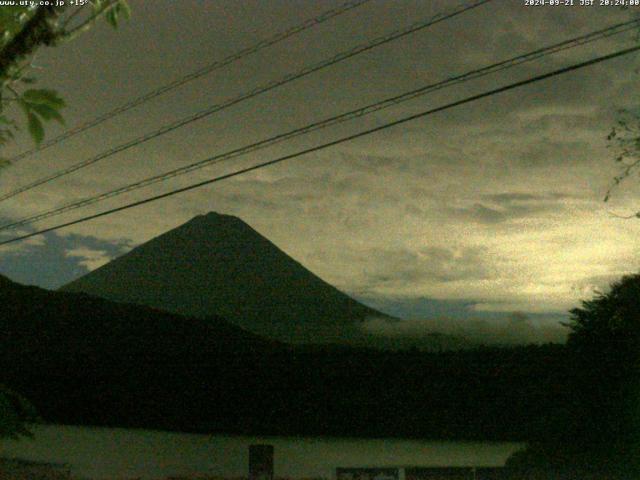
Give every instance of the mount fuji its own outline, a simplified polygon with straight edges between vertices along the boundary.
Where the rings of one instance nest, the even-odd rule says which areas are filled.
[[[199,317],[220,316],[245,329],[262,336],[293,343],[361,343],[363,335],[361,325],[366,318],[392,318],[358,302],[312,273],[239,218],[212,212],[195,218],[141,245],[101,267],[62,287],[62,291],[87,293],[115,301],[144,305],[179,314]]]

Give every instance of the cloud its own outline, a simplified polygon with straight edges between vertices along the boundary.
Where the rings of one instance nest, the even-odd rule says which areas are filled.
[[[445,209],[448,214],[461,220],[466,220],[491,225],[495,225],[523,219],[548,218],[566,214],[569,209],[584,202],[584,198],[571,194],[558,192],[538,193],[516,192],[504,192],[500,193],[489,193],[480,195],[480,201],[467,206],[446,206]],[[457,203],[465,203],[461,199]]]
[[[0,256],[6,255],[11,253],[18,254],[25,254],[30,248],[44,245],[45,241],[44,236],[34,236],[18,242],[10,243],[0,246]],[[0,240],[3,241],[10,240],[16,237],[27,235],[32,232],[26,230],[21,229],[13,231],[6,231],[0,232]]]
[[[76,248],[70,249],[65,252],[66,257],[74,259],[78,265],[85,267],[87,271],[91,271],[107,263],[113,259],[113,255],[105,250],[97,250],[85,247],[78,247]]]
[[[37,237],[0,251],[0,269],[29,282],[52,285],[79,274],[208,210],[239,216],[319,276],[345,290],[365,294],[473,302],[479,310],[567,311],[605,278],[639,267],[636,223],[610,219],[601,200],[616,170],[605,140],[618,106],[635,104],[633,63],[624,58],[472,103],[217,184],[60,231],[56,236]],[[279,89],[93,166],[3,203],[5,215],[16,219],[190,163],[387,97],[620,21],[627,14],[616,9],[527,9],[519,2],[494,2]],[[323,10],[322,2],[301,2],[296,9],[254,1],[254,15],[245,16],[238,2],[185,2],[178,15],[172,8],[148,8],[135,25],[115,35],[105,29],[95,29],[80,42],[49,50],[40,56],[42,83],[59,90],[69,105],[66,116],[70,127],[158,86],[175,73],[188,71],[205,58],[222,58],[230,52]],[[231,67],[101,125],[98,135],[87,132],[40,153],[37,161],[26,160],[1,170],[0,188],[5,191],[82,160],[108,148],[273,79],[274,72],[288,72],[449,7],[449,0],[429,2],[378,2],[340,18],[329,36],[324,26]],[[392,120],[603,53],[631,39],[618,36],[467,83],[289,142],[50,220],[46,225],[77,218],[371,128]],[[640,199],[632,181],[626,195],[613,198],[615,211],[635,211]],[[205,38],[216,32],[216,42],[186,42],[181,21],[188,21],[193,35]],[[154,45],[132,56],[131,45]]]
[[[70,235],[62,236],[55,233],[50,233],[37,237],[38,242],[18,243],[11,249],[0,250],[0,273],[20,283],[31,284],[51,289],[57,288],[125,252],[131,246],[125,239],[118,242],[104,241],[91,236]]]
[[[541,210],[532,207],[516,206],[500,209],[488,207],[480,203],[475,203],[469,207],[457,208],[451,208],[450,213],[460,218],[487,224],[492,224],[501,223],[510,220],[525,217],[534,212]]]
[[[541,344],[550,342],[563,343],[569,330],[555,321],[531,321],[527,315],[521,312],[513,312],[506,320],[462,319],[449,318],[429,319],[415,319],[395,321],[378,318],[370,318],[362,325],[365,332],[378,336],[391,338],[414,339],[418,340],[422,338],[427,339],[434,333],[456,336],[472,344],[499,345],[511,345],[535,343]]]
[[[378,293],[414,292],[419,288],[424,288],[425,284],[434,286],[441,283],[480,280],[492,277],[491,268],[486,249],[479,247],[447,247],[435,245],[424,245],[414,249],[404,248],[367,248],[359,249],[353,248],[340,252],[339,256],[331,249],[317,249],[312,255],[315,263],[322,262],[330,265],[344,262],[352,268],[350,276],[337,284],[342,288],[363,295]]]

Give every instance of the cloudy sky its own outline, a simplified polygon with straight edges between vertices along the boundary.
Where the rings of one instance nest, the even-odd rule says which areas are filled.
[[[434,319],[515,319],[513,312],[524,312],[529,318],[556,322],[561,314],[623,274],[638,271],[637,221],[616,219],[610,213],[631,214],[640,203],[636,177],[623,184],[607,205],[601,201],[617,169],[606,140],[619,108],[637,107],[638,57],[631,55],[443,112],[374,135],[174,197],[0,248],[0,272],[20,282],[55,288],[195,216],[212,210],[238,216],[312,271],[344,291],[386,311],[433,326]],[[638,12],[609,7],[528,7],[520,0],[495,1],[245,102],[0,204],[2,223],[13,220],[205,158],[356,107],[628,19]],[[128,100],[342,3],[334,0],[132,1],[133,19],[115,32],[103,24],[71,43],[39,52],[35,60],[40,85],[58,90],[68,103],[65,113],[68,127],[79,124]],[[466,2],[451,1],[373,0],[361,7],[176,90],[0,172],[0,191],[7,191],[200,110],[391,31]],[[634,44],[638,39],[632,32],[450,88],[368,116],[40,223],[19,232],[59,223],[322,143],[471,95]],[[8,156],[30,147],[27,137],[4,152]],[[49,138],[64,131],[55,125],[46,131]]]

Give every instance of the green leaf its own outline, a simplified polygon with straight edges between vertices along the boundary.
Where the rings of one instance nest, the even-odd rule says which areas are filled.
[[[30,134],[37,145],[41,143],[44,138],[44,129],[42,123],[38,117],[33,113],[29,112],[27,115],[28,121],[28,129]]]
[[[127,1],[125,0],[120,0],[119,5],[118,5],[120,9],[120,13],[124,19],[128,21],[129,20],[131,19],[131,9]]]
[[[119,22],[122,18],[128,21],[131,17],[131,9],[129,5],[126,0],[120,0],[109,6],[105,7],[105,18],[108,23],[114,28],[118,28]]]
[[[63,99],[59,97],[56,91],[47,89],[30,89],[23,92],[22,98],[27,102],[33,104],[44,104],[55,109],[59,109],[65,107],[65,103]]]
[[[55,120],[63,125],[65,124],[64,119],[60,113],[55,109],[47,105],[43,104],[32,104],[31,109],[39,115],[45,120]]]
[[[102,0],[90,0],[93,12],[94,15],[100,13],[104,7],[103,6],[104,1]]]
[[[118,28],[118,15],[117,6],[112,8],[106,12],[105,17],[106,21],[114,28]]]

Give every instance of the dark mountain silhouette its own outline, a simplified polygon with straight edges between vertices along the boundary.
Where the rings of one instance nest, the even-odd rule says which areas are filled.
[[[178,428],[203,420],[198,410],[207,402],[215,405],[232,385],[242,385],[242,377],[233,376],[239,372],[227,368],[234,358],[262,357],[282,347],[277,343],[263,339],[217,317],[200,318],[179,316],[148,307],[117,303],[89,295],[48,291],[37,287],[19,285],[0,275],[0,382],[9,385],[33,401],[46,420],[59,422]],[[212,378],[211,390],[205,387],[204,377]]]
[[[434,353],[416,351],[388,351],[332,345],[292,346],[262,339],[216,317],[185,317],[142,306],[117,303],[84,294],[51,291],[19,285],[0,276],[0,382],[31,400],[46,422],[177,430],[181,431],[287,435],[347,435],[475,439],[527,439],[543,426],[544,413],[564,406],[567,363],[563,346],[541,346]]]
[[[49,291],[38,287],[19,285],[0,274],[0,325],[4,341],[12,342],[13,335],[26,341],[30,340],[27,333],[33,333],[34,348],[39,339],[53,340],[68,352],[91,350],[93,338],[98,338],[103,349],[112,349],[116,357],[121,348],[137,349],[143,352],[184,353],[178,349],[186,349],[189,344],[189,349],[207,352],[229,349],[248,349],[270,347],[278,344],[260,337],[230,323],[220,317],[211,316],[204,319],[174,315],[151,307],[113,302],[92,295]],[[14,346],[5,347],[14,350]],[[24,345],[29,351],[30,345]]]
[[[63,287],[61,291],[84,292],[112,300],[151,306],[175,313],[203,317],[215,314],[257,334],[289,342],[306,343],[338,343],[362,337],[360,323],[368,317],[389,317],[354,300],[312,273],[237,217],[212,213],[200,216],[139,246],[126,254],[74,281]]]

